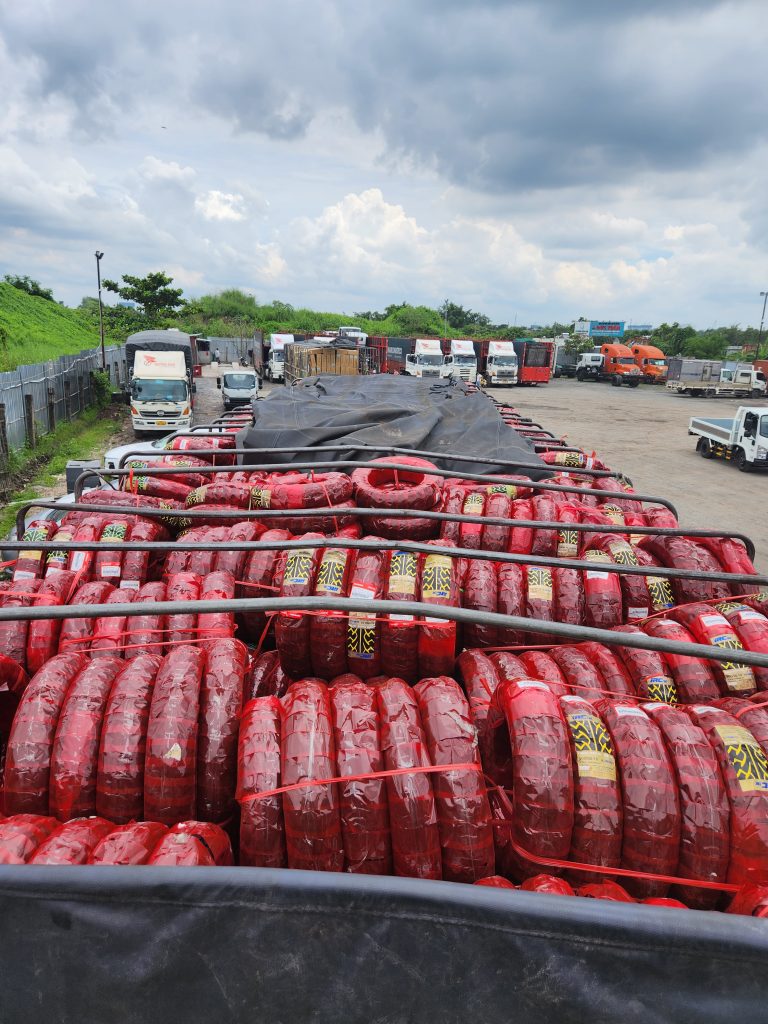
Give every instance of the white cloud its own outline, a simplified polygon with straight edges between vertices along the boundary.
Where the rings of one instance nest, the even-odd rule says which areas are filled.
[[[196,175],[194,168],[187,166],[181,166],[177,161],[164,161],[148,154],[142,162],[139,170],[143,177],[151,181],[161,181],[177,183],[183,185],[187,185],[193,181]]]
[[[242,221],[246,215],[244,198],[241,194],[227,193],[217,190],[211,190],[195,198],[195,207],[207,220],[220,221]]]

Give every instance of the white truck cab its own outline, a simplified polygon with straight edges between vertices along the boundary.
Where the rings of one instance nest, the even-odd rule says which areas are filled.
[[[474,383],[477,377],[477,358],[474,343],[468,339],[451,339],[450,344],[450,354],[444,357],[443,366],[441,370],[441,376],[449,378],[455,378]]]
[[[698,437],[697,450],[704,458],[721,458],[734,462],[741,471],[748,471],[754,468],[768,468],[768,406],[741,406],[733,418],[691,417],[688,434]]]
[[[484,374],[486,382],[491,385],[516,385],[518,378],[518,360],[513,341],[490,341],[488,345]]]
[[[258,376],[253,370],[243,369],[234,370],[223,374],[217,379],[217,386],[222,392],[223,404],[225,409],[230,409],[238,405],[247,404],[258,397],[260,382]]]
[[[366,332],[355,326],[348,325],[339,327],[338,332],[339,337],[356,341],[358,348],[364,348],[368,337]]]
[[[191,388],[184,353],[173,351],[140,351],[136,352],[130,389],[130,406],[133,429],[137,436],[143,432],[156,431],[167,433],[172,430],[186,429],[192,426]]]
[[[604,358],[602,354],[598,351],[585,352],[581,354],[577,362],[575,374],[578,380],[591,379],[599,379],[603,370]]]
[[[739,386],[749,391],[753,397],[766,396],[766,376],[751,364],[742,364],[724,367],[721,371],[720,376],[721,383]]]
[[[436,339],[416,339],[414,353],[406,356],[406,374],[421,378],[440,378],[443,365],[443,356],[440,341]]]
[[[271,334],[269,337],[269,354],[264,369],[267,379],[273,382],[284,381],[284,350],[286,344],[290,344],[294,342],[294,334]]]

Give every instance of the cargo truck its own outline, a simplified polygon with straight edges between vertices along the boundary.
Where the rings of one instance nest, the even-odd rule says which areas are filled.
[[[487,343],[485,357],[481,365],[481,372],[487,384],[494,386],[511,386],[518,383],[518,361],[514,343],[510,341],[491,341]]]
[[[734,462],[738,469],[744,472],[760,468],[768,468],[768,407],[741,406],[733,418],[691,417],[688,434],[698,437],[696,449],[703,458],[719,458]]]
[[[282,382],[284,378],[284,370],[285,348],[286,344],[291,344],[296,340],[293,334],[270,334],[264,343],[267,351],[264,363],[264,375],[270,382]]]
[[[413,354],[406,355],[405,374],[421,378],[440,378],[443,365],[443,356],[440,341],[436,339],[416,339]]]
[[[649,383],[662,383],[666,382],[668,364],[663,352],[655,346],[642,343],[631,344],[631,352],[637,365],[641,372],[644,382]]]
[[[146,432],[166,432],[189,428],[192,423],[192,385],[188,375],[184,353],[172,351],[137,351],[133,364],[133,373],[130,385],[130,409],[133,429],[137,437]]]
[[[517,384],[522,385],[536,385],[540,383],[547,383],[551,378],[554,345],[552,341],[525,339],[516,339],[512,342],[517,358]]]
[[[200,368],[197,347],[197,336],[187,334],[176,329],[150,330],[134,333],[127,338],[125,347],[127,370],[127,378],[129,385],[134,372],[134,365],[138,352],[182,352],[187,374],[190,380],[199,373]]]
[[[468,339],[451,339],[449,345],[449,353],[444,358],[441,376],[459,379],[474,383],[477,377],[478,368],[476,351],[473,341]]]
[[[760,397],[766,395],[766,379],[763,373],[749,364],[735,364],[729,367],[725,366],[722,360],[708,360],[684,357],[674,357],[669,360],[668,378],[666,385],[667,389],[675,393],[703,397],[726,397],[741,396]]]

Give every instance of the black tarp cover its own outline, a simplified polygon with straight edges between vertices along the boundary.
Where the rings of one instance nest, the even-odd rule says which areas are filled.
[[[768,1019],[768,922],[758,919],[398,878],[236,868],[5,867],[0,867],[0,915],[3,956],[0,1011],[2,1024],[145,1024],[163,1022],[234,1024],[414,1024],[600,1024],[758,1022]]]
[[[455,473],[468,472],[498,473],[504,470],[493,459],[511,460],[530,468],[535,479],[547,472],[545,466],[537,457],[530,442],[506,425],[491,402],[481,392],[468,393],[464,386],[445,380],[432,381],[393,375],[323,376],[304,380],[291,387],[276,387],[267,398],[253,403],[255,423],[238,434],[238,447],[258,449],[288,448],[351,444],[384,448],[398,447],[437,453],[437,466]],[[301,461],[313,461],[354,459],[361,462],[378,454],[320,452],[301,456]],[[265,462],[284,465],[296,459],[291,453],[241,455],[242,464]],[[487,466],[461,461],[461,454],[487,459]]]

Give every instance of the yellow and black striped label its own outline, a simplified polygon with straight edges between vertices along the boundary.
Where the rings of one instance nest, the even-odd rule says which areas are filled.
[[[601,779],[616,781],[617,771],[613,748],[610,737],[604,725],[596,715],[583,711],[567,713],[567,720],[572,735],[579,775],[584,778]]]
[[[448,599],[451,594],[452,560],[449,556],[435,554],[426,556],[422,572],[422,582],[421,593],[422,599]]]
[[[716,730],[725,747],[729,764],[734,771],[742,792],[768,791],[768,759],[750,731],[740,726],[718,725]]]
[[[665,578],[647,576],[646,581],[649,595],[652,607],[654,611],[661,611],[673,607],[675,603],[673,591],[669,580]]]
[[[306,585],[309,581],[312,567],[313,549],[297,549],[290,552],[287,559],[284,577],[284,583],[294,585]]]
[[[413,552],[396,551],[392,554],[389,571],[388,590],[389,595],[395,594],[407,596],[415,595],[418,561],[417,555]]]
[[[529,567],[527,570],[527,594],[530,599],[547,601],[551,601],[553,596],[552,575],[551,571],[547,569]]]
[[[674,682],[669,676],[664,675],[658,676],[659,675],[645,678],[645,688],[647,695],[649,701],[673,705],[678,703],[678,694],[676,686]]]
[[[570,529],[561,529],[558,533],[558,539],[557,556],[564,558],[574,558],[578,553],[578,531]]]
[[[256,486],[251,489],[250,496],[250,507],[254,509],[269,509],[271,506],[271,490]]]
[[[347,552],[340,549],[327,549],[323,556],[318,571],[316,586],[316,591],[319,595],[323,593],[337,595],[342,592],[347,558]]]

